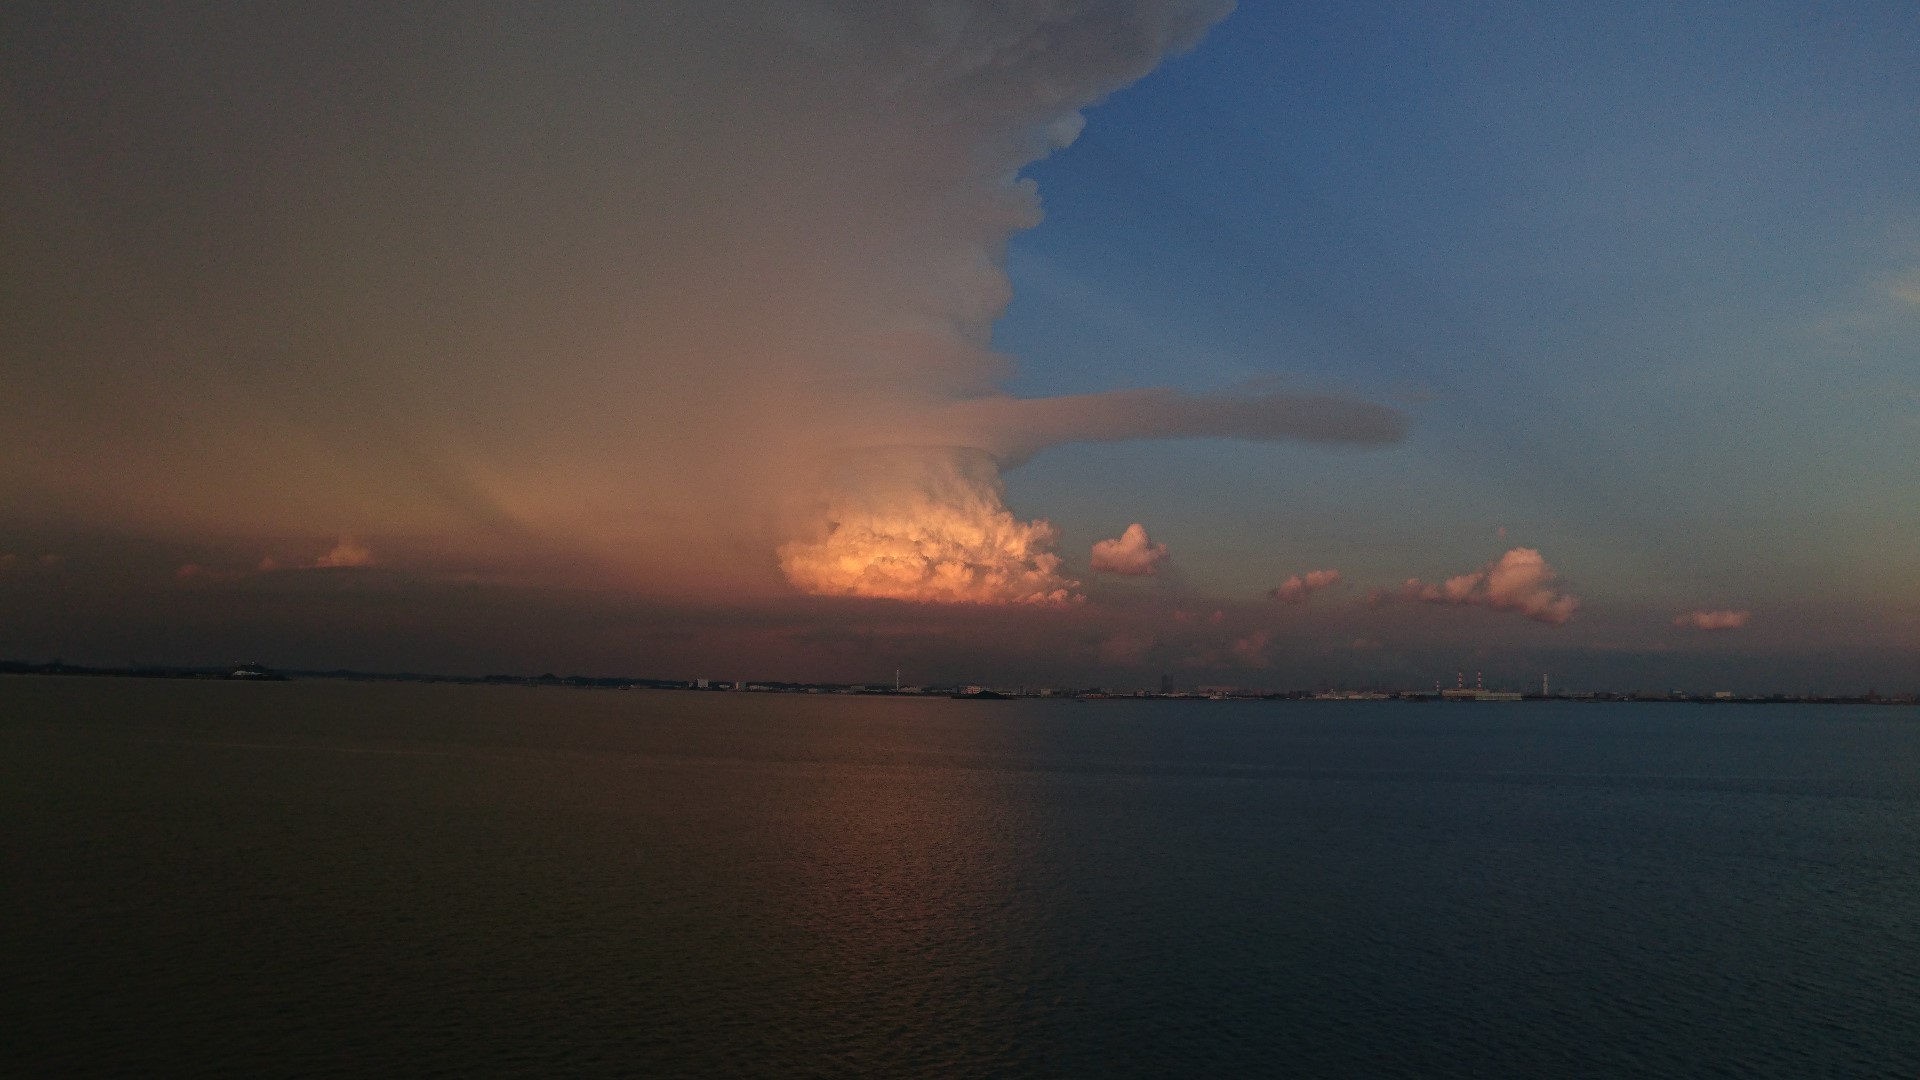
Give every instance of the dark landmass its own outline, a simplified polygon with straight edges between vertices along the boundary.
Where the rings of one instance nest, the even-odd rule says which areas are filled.
[[[1455,702],[1549,701],[1570,702],[1654,702],[1727,705],[1738,704],[1920,705],[1920,693],[1880,694],[1874,691],[1849,695],[1742,695],[1727,691],[1708,693],[1624,691],[1468,695],[1430,691],[1261,690],[1232,687],[1206,687],[1193,691],[1136,691],[1101,688],[930,686],[769,681],[727,681],[544,674],[455,675],[408,672],[369,672],[346,669],[319,670],[275,669],[256,663],[197,666],[131,665],[120,667],[73,665],[57,660],[45,663],[0,660],[0,675],[263,681],[334,679],[367,682],[410,682],[621,690],[655,690],[903,696],[939,696],[968,700],[1001,700],[1024,698],[1245,701],[1249,700]]]

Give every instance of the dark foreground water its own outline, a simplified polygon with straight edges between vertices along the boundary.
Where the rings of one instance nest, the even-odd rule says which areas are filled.
[[[0,1074],[27,1075],[1217,1076],[1920,1076],[1920,712],[1913,709],[1659,706],[971,702],[475,687],[0,679],[0,977]]]

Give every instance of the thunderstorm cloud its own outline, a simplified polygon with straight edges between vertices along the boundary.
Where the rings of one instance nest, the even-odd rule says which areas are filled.
[[[166,569],[354,536],[318,564],[363,567],[376,547],[463,575],[672,594],[774,598],[788,592],[990,604],[1077,595],[1058,565],[1052,527],[1007,507],[998,474],[1059,443],[1197,437],[1371,445],[1399,440],[1405,419],[1392,409],[1346,398],[1137,389],[1028,400],[1004,392],[1014,361],[991,347],[991,328],[1012,297],[1003,262],[1010,237],[1040,222],[1039,193],[1020,170],[1077,138],[1087,108],[1193,45],[1232,7],[1224,0],[992,4],[921,0],[722,0],[595,7],[359,5],[45,9],[25,43],[0,55],[16,105],[0,132],[16,229],[0,257],[31,292],[6,311],[11,344],[30,357],[0,397],[0,530],[44,522],[183,545]]]

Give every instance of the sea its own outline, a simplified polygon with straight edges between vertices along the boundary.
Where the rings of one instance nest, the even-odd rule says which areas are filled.
[[[454,1077],[1920,1077],[1920,708],[1590,703],[998,701],[331,681],[237,682],[18,677],[0,679],[0,1074],[11,1076]]]

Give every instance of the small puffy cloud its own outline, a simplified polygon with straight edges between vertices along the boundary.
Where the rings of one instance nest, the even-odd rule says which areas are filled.
[[[257,572],[264,574],[279,571],[295,571],[317,569],[366,568],[376,565],[376,559],[371,550],[351,537],[342,536],[330,550],[310,561],[304,558],[293,561],[284,561],[271,555],[262,558],[257,565]],[[207,573],[195,564],[189,564],[180,569],[175,576],[184,579],[201,576],[212,577],[227,576],[217,571]]]
[[[349,537],[342,537],[330,551],[315,561],[314,568],[354,568],[373,566],[374,558],[370,550]]]
[[[1323,569],[1308,572],[1304,575],[1292,575],[1268,593],[1272,599],[1281,603],[1296,604],[1305,602],[1314,593],[1337,584],[1342,580],[1339,570]]]
[[[1750,620],[1750,612],[1745,610],[1696,610],[1676,617],[1672,624],[1679,628],[1707,632],[1729,631],[1744,628]]]
[[[1255,630],[1244,636],[1235,639],[1229,647],[1229,651],[1236,661],[1245,666],[1259,668],[1267,667],[1269,662],[1267,652],[1272,637],[1267,631]]]
[[[1365,637],[1354,638],[1349,647],[1355,651],[1372,651],[1382,648],[1382,643],[1378,640]]]
[[[1433,584],[1410,578],[1399,590],[1402,598],[1437,604],[1481,606],[1496,610],[1516,611],[1538,621],[1554,625],[1564,624],[1571,618],[1579,603],[1578,598],[1555,589],[1556,574],[1536,549],[1516,547],[1481,569]]]
[[[1157,571],[1159,563],[1166,559],[1168,552],[1165,543],[1151,543],[1143,524],[1133,523],[1119,537],[1096,542],[1091,549],[1091,563],[1094,569],[1129,576],[1154,575]]]

